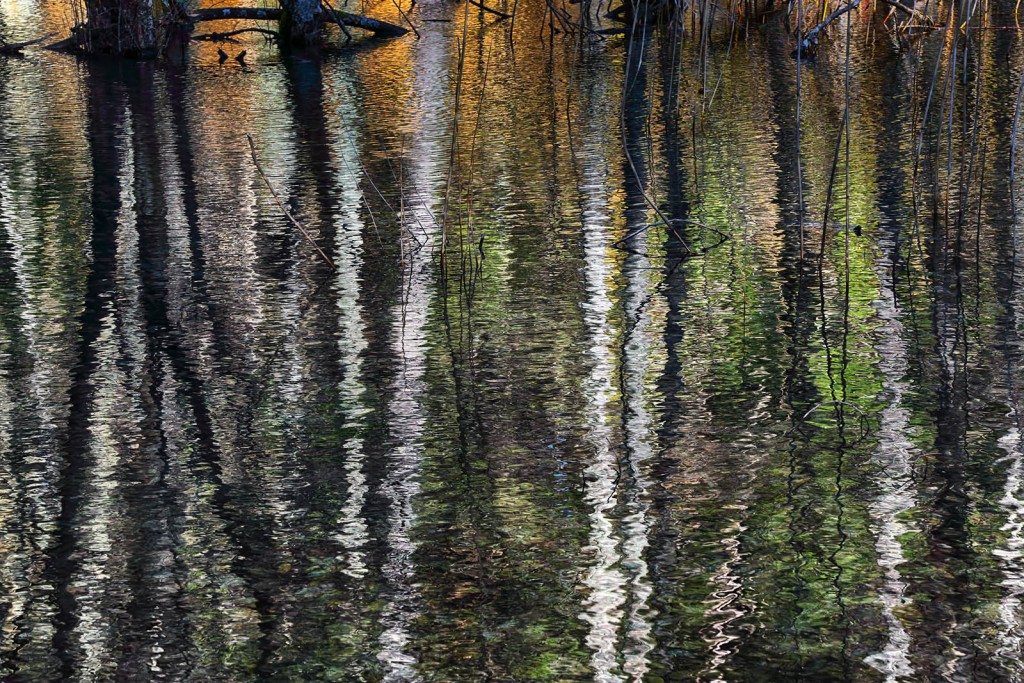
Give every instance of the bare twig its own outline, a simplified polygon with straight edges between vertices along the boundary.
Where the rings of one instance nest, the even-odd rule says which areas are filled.
[[[251,156],[255,166],[271,193],[275,201],[284,214],[314,248],[320,256],[333,271],[337,268],[332,261],[320,247],[312,237],[282,203],[264,171],[257,157],[254,141],[251,135],[246,132],[246,137],[250,146]]]
[[[506,13],[489,7],[485,5],[478,0],[467,0],[470,4],[476,6],[482,10],[496,15],[503,19],[511,18],[512,15]]]
[[[329,20],[337,24],[339,28],[346,37],[346,43],[351,42],[354,38],[342,20],[336,13],[332,5],[326,0],[321,3],[321,7],[327,15]]]

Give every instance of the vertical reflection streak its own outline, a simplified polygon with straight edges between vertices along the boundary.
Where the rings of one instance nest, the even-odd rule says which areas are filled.
[[[608,422],[608,412],[614,396],[613,383],[614,361],[609,350],[614,339],[609,315],[613,307],[609,285],[614,270],[608,252],[612,241],[607,218],[606,197],[610,194],[604,183],[602,169],[590,165],[585,171],[583,179],[586,204],[583,211],[584,280],[587,298],[583,305],[584,323],[590,335],[587,353],[592,363],[589,375],[584,382],[587,405],[588,439],[593,450],[592,462],[584,469],[585,484],[584,499],[590,510],[589,546],[595,554],[595,563],[584,581],[590,592],[585,601],[582,619],[591,625],[585,641],[592,652],[591,660],[597,682],[604,683],[623,681],[618,664],[618,632],[623,616],[626,579],[620,568],[621,555],[612,516],[619,492],[618,460],[611,446],[612,430]]]
[[[420,491],[419,474],[423,457],[422,442],[426,421],[422,404],[427,353],[425,332],[432,295],[433,264],[430,247],[439,235],[430,203],[441,185],[445,143],[448,45],[445,35],[430,33],[417,45],[413,93],[417,116],[414,127],[415,139],[409,152],[409,183],[414,200],[408,201],[400,222],[402,255],[401,302],[392,309],[392,351],[401,364],[392,387],[393,393],[386,413],[394,446],[386,460],[387,472],[379,490],[388,504],[386,554],[382,572],[390,597],[381,617],[384,629],[379,638],[381,648],[377,658],[386,666],[384,681],[417,680],[416,659],[408,650],[411,637],[408,627],[419,611],[419,600],[414,586],[415,570],[414,553],[417,547],[411,533],[416,521],[414,499]],[[426,247],[421,248],[412,231],[419,227]]]
[[[119,472],[123,465],[124,426],[118,416],[132,410],[121,405],[131,394],[129,380],[121,366],[133,367],[142,358],[128,359],[119,357],[120,338],[137,339],[143,328],[139,318],[139,279],[135,269],[139,259],[136,205],[134,194],[135,178],[132,120],[130,110],[123,113],[123,129],[118,135],[120,146],[120,206],[116,222],[117,264],[116,302],[107,302],[108,310],[95,343],[97,363],[94,408],[89,430],[87,481],[75,525],[79,533],[78,546],[82,555],[77,574],[70,582],[79,598],[75,629],[82,656],[79,672],[82,680],[92,680],[111,675],[117,665],[117,620],[110,607],[123,605],[128,595],[115,596],[125,569],[118,546],[124,534],[119,503],[123,495]],[[116,310],[123,304],[127,310]]]
[[[660,331],[651,330],[652,322],[648,307],[651,297],[649,290],[650,259],[638,252],[631,252],[623,267],[626,283],[623,299],[624,312],[628,327],[622,348],[622,380],[625,415],[623,426],[631,487],[623,491],[626,513],[622,521],[622,556],[624,569],[629,572],[630,602],[628,610],[623,670],[634,680],[643,680],[649,668],[649,653],[653,650],[652,627],[649,617],[649,602],[653,591],[646,558],[651,528],[649,517],[651,481],[647,463],[652,456],[652,419],[645,405],[645,382],[653,354],[652,341],[660,336]]]
[[[1003,659],[1011,675],[1020,676],[1022,672],[1020,654],[1024,639],[1024,630],[1021,626],[1020,610],[1024,591],[1024,481],[1024,439],[1021,432],[1021,416],[1015,373],[1015,350],[1021,345],[1017,326],[1024,313],[1024,284],[1017,268],[1017,256],[1020,252],[1018,225],[1012,225],[1013,257],[1010,270],[1012,287],[1010,294],[1008,330],[1006,344],[1007,382],[1011,409],[1007,417],[1013,424],[997,443],[1007,454],[1003,460],[1009,463],[999,504],[1007,517],[1000,530],[1007,536],[1002,546],[993,550],[993,554],[1002,561],[1003,585],[1004,592],[998,607],[999,628],[997,656]]]
[[[363,198],[360,188],[359,149],[355,141],[347,132],[355,129],[358,113],[354,106],[354,92],[350,85],[351,74],[346,70],[336,87],[346,89],[335,99],[336,113],[341,119],[336,153],[341,159],[336,175],[336,191],[340,199],[339,218],[336,233],[336,259],[338,266],[335,284],[337,296],[339,340],[339,360],[343,373],[339,389],[345,417],[344,429],[353,435],[345,440],[345,477],[348,493],[339,515],[336,539],[345,551],[346,574],[358,579],[368,575],[365,550],[369,540],[368,525],[363,513],[369,490],[365,468],[364,437],[366,408],[363,404],[365,389],[361,379],[362,371],[361,353],[368,347],[359,304],[361,289],[360,272],[362,264],[362,235],[365,228],[360,214]]]
[[[884,570],[883,583],[879,596],[888,632],[888,639],[881,651],[869,655],[864,661],[885,675],[889,683],[915,674],[910,658],[911,637],[894,611],[908,602],[904,595],[907,585],[898,567],[906,560],[900,538],[912,529],[900,519],[900,515],[916,507],[913,472],[916,450],[909,438],[911,412],[902,404],[908,388],[903,378],[908,370],[907,345],[904,335],[903,313],[895,298],[895,290],[887,269],[881,268],[883,294],[874,304],[882,323],[878,330],[879,367],[883,375],[882,387],[889,400],[881,412],[878,433],[879,442],[871,458],[882,473],[877,483],[879,494],[869,508],[876,538],[875,547],[879,566]]]

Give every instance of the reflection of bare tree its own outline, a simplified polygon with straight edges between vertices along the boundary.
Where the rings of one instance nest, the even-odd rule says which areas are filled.
[[[7,150],[0,160],[0,485],[3,489],[0,506],[0,586],[4,597],[0,612],[0,677],[59,679],[57,654],[53,649],[55,604],[52,578],[46,572],[57,534],[56,523],[62,505],[58,493],[69,408],[67,401],[72,369],[80,353],[74,324],[63,328],[53,320],[75,318],[85,282],[81,275],[88,261],[88,240],[79,226],[87,222],[89,193],[84,179],[91,168],[82,148],[86,146],[85,132],[76,127],[51,136],[53,93],[30,87],[8,61],[0,64],[0,146]],[[48,185],[77,189],[76,200],[66,202],[60,215],[40,215],[38,205],[49,197]],[[84,104],[57,97],[67,113],[84,120]],[[73,249],[60,248],[62,234],[83,235]],[[20,144],[25,140],[38,141],[31,145]]]
[[[1005,331],[1003,341],[1006,366],[1007,402],[1011,408],[1008,417],[1013,423],[997,443],[1006,452],[1007,472],[999,504],[1007,518],[1000,530],[1006,538],[993,552],[1002,562],[1002,587],[1004,592],[998,607],[999,630],[997,655],[1002,661],[1011,677],[1018,678],[1024,673],[1020,655],[1024,641],[1024,626],[1022,622],[1022,604],[1024,600],[1024,435],[1021,430],[1024,425],[1018,377],[1016,372],[1020,365],[1020,327],[1024,317],[1024,281],[1018,260],[1023,248],[1021,229],[1024,224],[1024,213],[1020,213],[1009,227],[1010,263],[1002,272],[1008,273]]]
[[[610,352],[614,333],[608,316],[613,307],[610,289],[613,271],[607,255],[612,241],[606,202],[608,191],[603,185],[603,173],[597,168],[585,169],[582,178],[585,187],[589,188],[583,213],[584,273],[587,298],[583,305],[584,321],[589,334],[589,356],[591,370],[583,385],[587,400],[588,439],[594,456],[584,471],[586,483],[584,499],[590,510],[589,546],[595,555],[594,563],[587,574],[585,582],[590,592],[584,603],[585,611],[581,617],[591,625],[586,641],[593,654],[591,661],[596,680],[605,683],[623,680],[617,661],[619,654],[619,628],[622,621],[626,579],[619,565],[621,558],[620,542],[615,531],[614,511],[619,493],[618,458],[612,446],[613,433],[607,417],[614,400],[614,360]]]
[[[122,158],[118,151],[123,141],[118,140],[118,131],[124,124],[124,103],[114,96],[101,75],[94,72],[90,85],[89,133],[93,166],[91,264],[85,292],[85,306],[81,316],[79,355],[72,377],[68,434],[59,489],[60,510],[56,542],[50,551],[47,574],[55,589],[56,629],[53,635],[53,647],[61,660],[61,677],[67,680],[75,676],[77,665],[90,641],[96,642],[95,633],[83,638],[79,629],[79,600],[76,596],[76,581],[82,580],[81,541],[75,526],[81,524],[80,511],[85,497],[88,473],[95,461],[90,453],[90,430],[94,409],[91,399],[99,355],[97,345],[113,312],[107,302],[114,290],[117,265],[117,228],[122,196],[119,174]]]
[[[393,446],[387,457],[388,468],[379,488],[388,505],[385,561],[382,568],[388,602],[381,616],[382,627],[378,658],[385,667],[385,681],[414,680],[416,659],[410,650],[410,624],[418,612],[413,554],[417,546],[411,534],[416,518],[413,502],[420,489],[418,478],[422,457],[422,439],[426,422],[421,402],[426,368],[426,328],[432,291],[434,240],[440,235],[432,208],[433,196],[442,187],[443,151],[446,146],[447,119],[445,105],[447,92],[448,46],[444,35],[430,34],[418,44],[412,99],[416,108],[414,141],[408,153],[410,164],[408,174],[411,197],[405,200],[401,226],[402,265],[401,302],[392,309],[392,352],[400,363],[386,411]]]
[[[876,332],[879,368],[883,375],[882,386],[888,400],[879,417],[878,444],[872,455],[880,474],[877,481],[878,495],[870,507],[876,540],[875,547],[878,564],[884,572],[879,596],[888,633],[883,649],[868,656],[866,662],[883,673],[890,683],[915,674],[910,658],[911,637],[897,611],[909,601],[904,594],[908,584],[899,567],[906,561],[902,536],[915,530],[900,517],[918,506],[914,468],[919,453],[912,441],[911,410],[904,404],[909,387],[905,378],[909,368],[908,331],[903,323],[907,314],[899,299],[897,286],[905,264],[904,235],[905,209],[900,196],[907,178],[898,163],[891,163],[889,150],[881,149],[878,163],[880,227],[883,255],[876,267],[880,284],[880,295],[874,305],[881,323]],[[885,109],[880,123],[886,139],[896,139],[902,132],[901,100],[888,95],[904,88],[901,70],[889,69],[882,84],[882,97]]]
[[[880,595],[883,613],[888,629],[888,640],[882,650],[870,656],[866,662],[884,673],[890,682],[915,673],[909,657],[911,638],[901,621],[894,611],[907,602],[904,593],[906,585],[899,568],[905,559],[901,538],[912,529],[899,516],[917,506],[913,473],[916,450],[909,438],[911,412],[902,404],[908,388],[904,380],[908,368],[907,347],[902,320],[903,314],[895,299],[895,292],[887,270],[880,273],[884,292],[875,305],[883,324],[878,329],[879,340],[877,344],[880,368],[884,375],[883,388],[889,399],[881,413],[878,434],[879,444],[872,455],[881,473],[878,482],[879,496],[870,506],[875,525],[876,541],[875,546],[879,565],[884,570],[883,585]]]
[[[931,678],[961,676],[961,667],[970,666],[969,650],[962,647],[958,632],[965,620],[970,597],[942,577],[948,572],[962,571],[973,560],[974,552],[969,542],[968,525],[969,503],[966,469],[969,457],[967,434],[968,424],[968,392],[962,295],[958,282],[960,262],[952,257],[951,246],[943,235],[943,221],[936,219],[928,245],[934,298],[931,304],[937,368],[934,484],[938,491],[932,503],[933,522],[925,537],[928,549],[923,563],[943,570],[925,582],[915,584],[907,593],[924,592],[931,597],[920,606],[924,617],[914,637],[912,655],[921,675]]]
[[[342,373],[339,394],[346,419],[344,428],[353,434],[344,442],[346,457],[344,465],[347,497],[338,517],[337,541],[346,551],[347,572],[352,578],[361,579],[369,572],[366,562],[366,547],[369,542],[369,531],[364,509],[369,489],[365,467],[364,442],[365,418],[368,408],[364,405],[366,389],[362,382],[362,354],[368,345],[360,305],[363,240],[364,226],[361,215],[363,197],[360,187],[360,149],[351,132],[356,129],[358,110],[354,107],[355,95],[351,80],[353,75],[346,70],[332,95],[336,105],[335,113],[339,120],[339,134],[335,145],[336,169],[334,186],[340,205],[335,237],[335,251],[338,267],[335,284],[338,322],[338,352]]]

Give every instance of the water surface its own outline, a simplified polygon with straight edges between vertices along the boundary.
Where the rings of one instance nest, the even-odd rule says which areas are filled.
[[[248,41],[248,65],[221,64],[205,42],[163,63],[107,62],[37,51],[0,61],[0,674],[9,680],[663,681],[1006,681],[1024,678],[1024,406],[1020,405],[1024,224],[1014,208],[1009,139],[1024,53],[1014,30],[934,36],[901,49],[860,16],[852,24],[848,92],[842,31],[801,69],[801,176],[797,176],[796,63],[778,24],[723,26],[707,51],[654,34],[594,40],[547,35],[540,5],[520,11],[512,42],[506,25],[458,7],[428,0],[412,14],[422,35],[285,58],[272,46]],[[0,37],[24,40],[67,21],[58,2],[0,0]],[[338,266],[332,272],[284,216],[250,160],[246,132],[279,196]],[[851,133],[835,153],[849,91]],[[832,215],[822,221],[832,176]],[[993,9],[991,25],[1013,23]]]

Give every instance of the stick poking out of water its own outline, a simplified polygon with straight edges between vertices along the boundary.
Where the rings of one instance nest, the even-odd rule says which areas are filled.
[[[255,166],[271,193],[277,204],[288,219],[296,227],[332,270],[336,269],[335,265],[322,249],[318,245],[312,237],[282,203],[261,166],[256,154],[256,150],[253,138],[250,134],[245,133],[251,150],[251,155]]]

